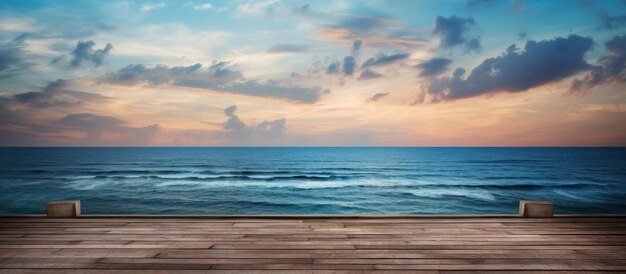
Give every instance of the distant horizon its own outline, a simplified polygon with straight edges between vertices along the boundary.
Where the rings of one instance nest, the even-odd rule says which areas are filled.
[[[626,148],[626,146],[0,146],[0,148]]]
[[[28,1],[6,0],[0,6],[0,147],[32,147],[94,146],[111,147],[345,147],[626,147],[626,1],[617,0],[595,1],[488,0],[431,1],[281,0],[210,0],[62,1],[42,0]]]

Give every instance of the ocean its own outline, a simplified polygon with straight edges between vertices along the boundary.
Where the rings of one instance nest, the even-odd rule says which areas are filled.
[[[81,199],[83,213],[90,214],[512,214],[517,213],[519,199],[548,200],[554,203],[556,213],[626,213],[626,148],[355,148],[272,148],[0,148],[0,214],[30,214],[45,213],[47,201]]]

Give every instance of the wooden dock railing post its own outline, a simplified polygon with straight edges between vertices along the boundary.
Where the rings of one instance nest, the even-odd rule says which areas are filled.
[[[519,213],[520,217],[539,218],[546,218],[553,217],[554,208],[553,204],[547,201],[534,201],[520,200],[519,209]]]
[[[56,218],[66,218],[79,217],[81,213],[80,212],[80,200],[69,200],[65,201],[52,201],[47,204],[47,217]]]

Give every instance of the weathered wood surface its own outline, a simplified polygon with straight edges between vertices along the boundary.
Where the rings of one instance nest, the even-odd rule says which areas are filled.
[[[545,272],[626,272],[626,216],[603,217],[585,216],[538,219],[502,217],[434,218],[250,218],[137,218],[121,216],[104,218],[92,217],[54,219],[35,217],[0,217],[0,273],[112,273],[135,272],[163,273],[185,270],[189,273],[208,271],[225,272],[314,272],[351,273],[395,271],[437,273],[466,271]]]

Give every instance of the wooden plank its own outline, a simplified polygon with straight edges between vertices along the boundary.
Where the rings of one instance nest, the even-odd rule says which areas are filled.
[[[482,259],[531,259],[535,258],[542,259],[621,259],[625,258],[625,254],[608,251],[600,252],[585,252],[581,250],[311,250],[307,251],[297,250],[210,250],[193,251],[187,250],[169,250],[160,254],[157,258],[355,258],[368,259],[366,258],[411,259],[427,258],[434,259],[457,258],[462,259],[467,258]]]
[[[220,218],[178,217],[168,218],[146,217],[135,218],[123,217],[59,219],[33,218],[0,218],[0,269],[25,269],[74,271],[121,271],[142,270],[152,272],[159,270],[176,270],[249,271],[342,271],[355,272],[380,270],[442,272],[451,271],[626,271],[626,217],[557,217],[549,219],[533,219],[494,217],[376,218],[262,218]]]
[[[148,248],[150,249],[130,248],[86,248],[82,249],[78,248],[72,248],[68,249],[61,249],[53,254],[63,257],[86,258],[102,258],[106,257],[137,258],[149,258],[157,256],[162,250],[158,249]]]
[[[295,250],[300,249],[316,250],[331,249],[355,249],[354,245],[345,244],[339,245],[297,245],[279,244],[281,243],[273,244],[265,244],[247,243],[245,244],[216,244],[211,248],[216,249],[236,249],[240,250],[253,249],[291,249]]]
[[[61,249],[48,248],[32,249],[20,249],[4,248],[0,248],[0,258],[29,258],[42,257],[53,256],[54,253]]]
[[[202,264],[206,265],[219,264],[312,264],[314,260],[311,258],[246,258],[242,259],[240,258],[211,258],[193,259],[185,258],[181,259],[163,258],[150,258],[146,259],[136,258],[132,259],[124,258],[105,258],[98,261],[99,263],[124,264],[133,264],[137,263],[142,264]]]
[[[210,270],[375,270],[374,265],[365,265],[361,264],[353,265],[339,265],[305,264],[219,264],[213,266]]]

